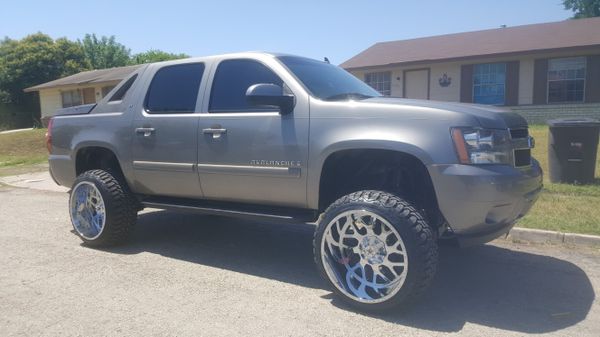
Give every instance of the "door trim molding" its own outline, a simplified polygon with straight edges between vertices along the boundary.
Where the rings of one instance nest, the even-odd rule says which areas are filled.
[[[133,161],[133,169],[148,170],[168,171],[183,172],[194,172],[195,168],[195,164],[191,163],[182,163],[166,162],[144,161]]]
[[[267,167],[257,166],[235,165],[202,164],[198,164],[197,167],[199,173],[212,174],[225,174],[232,175],[255,176],[279,177],[286,178],[286,177],[293,178],[300,178],[301,174],[301,168],[297,167]]]

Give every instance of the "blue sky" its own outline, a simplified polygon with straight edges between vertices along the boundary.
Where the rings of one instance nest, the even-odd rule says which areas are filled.
[[[236,1],[229,0],[201,1],[184,1],[180,0],[135,2],[123,0],[81,1],[4,1],[0,14],[0,37],[21,38],[31,33],[40,31],[56,38],[65,36],[71,39],[82,38],[87,32],[102,35],[113,35],[135,53],[153,48],[173,52],[199,56],[246,50],[261,50],[291,53],[321,59],[326,55],[335,65],[342,62],[377,42],[493,28],[504,24],[510,26],[564,20],[572,14],[562,8],[561,0],[504,0],[500,1],[474,0],[384,1],[380,0],[262,1],[258,0]]]

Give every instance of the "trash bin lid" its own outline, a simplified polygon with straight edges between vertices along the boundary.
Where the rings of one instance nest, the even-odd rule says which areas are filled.
[[[560,118],[558,119],[547,120],[547,124],[552,127],[596,127],[600,126],[600,121],[595,119],[589,118]]]

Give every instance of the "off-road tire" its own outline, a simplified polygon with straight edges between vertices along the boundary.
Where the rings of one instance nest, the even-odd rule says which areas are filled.
[[[436,272],[438,260],[438,249],[432,229],[415,207],[408,202],[392,194],[380,191],[365,190],[353,193],[342,197],[328,207],[319,220],[313,243],[315,262],[321,275],[331,288],[343,301],[360,310],[367,311],[378,311],[387,310],[393,307],[400,307],[407,308],[420,296],[424,293],[432,281]],[[340,291],[329,278],[322,261],[321,250],[321,245],[325,232],[331,221],[335,219],[337,215],[350,210],[364,210],[374,213],[388,221],[399,233],[405,245],[408,258],[410,262],[406,278],[403,285],[394,296],[382,302],[376,303],[366,303],[358,301]]]
[[[139,204],[125,183],[116,178],[111,173],[98,169],[87,171],[78,176],[73,184],[73,188],[83,181],[91,182],[98,188],[105,204],[106,218],[104,227],[101,234],[97,238],[90,240],[84,237],[74,228],[76,233],[84,243],[85,245],[93,247],[105,247],[112,246],[124,243],[129,237],[136,223]],[[70,196],[74,190],[71,188]]]

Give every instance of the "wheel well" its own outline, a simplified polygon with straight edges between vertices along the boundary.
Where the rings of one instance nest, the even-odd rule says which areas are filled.
[[[414,204],[433,226],[439,227],[444,221],[439,209],[432,181],[425,166],[419,159],[412,155],[390,150],[368,149],[357,149],[340,151],[331,155],[326,159],[321,174],[319,194],[319,212],[324,211],[329,205],[342,196],[354,192],[368,189],[385,191],[396,195]]]
[[[124,178],[123,173],[116,155],[109,149],[101,147],[86,147],[78,150],[76,157],[76,176],[86,171],[94,169],[101,169],[111,173],[118,178]]]

